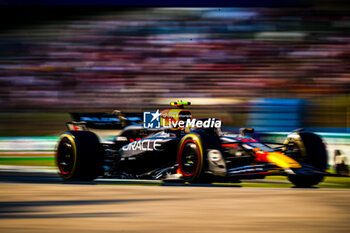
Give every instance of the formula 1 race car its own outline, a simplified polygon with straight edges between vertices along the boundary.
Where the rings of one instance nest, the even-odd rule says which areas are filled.
[[[322,181],[324,176],[331,175],[325,171],[328,165],[327,152],[325,145],[320,137],[314,133],[297,130],[289,134],[283,144],[260,142],[248,135],[255,132],[253,128],[243,128],[236,134],[221,131],[221,121],[214,118],[195,120],[188,109],[184,109],[184,105],[189,105],[189,102],[172,102],[177,108],[164,110],[151,113],[151,122],[160,118],[160,124],[151,125],[141,124],[141,114],[124,114],[117,112],[110,114],[73,114],[74,120],[85,120],[66,123],[70,131],[62,134],[57,146],[56,160],[60,176],[67,181],[80,181],[93,180],[99,177],[107,177],[124,179],[153,179],[167,181],[191,182],[232,181],[243,179],[257,179],[272,175],[284,175],[297,187],[309,187]],[[121,130],[112,140],[101,142],[98,136],[87,129],[95,124],[103,128],[113,127]]]

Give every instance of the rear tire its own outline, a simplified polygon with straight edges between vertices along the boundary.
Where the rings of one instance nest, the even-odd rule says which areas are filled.
[[[63,133],[60,137],[60,141],[58,142],[56,154],[56,164],[58,168],[60,176],[64,179],[68,181],[90,181],[94,179],[99,175],[102,168],[102,154],[101,145],[98,138],[94,133],[87,131],[68,131],[70,132]]]
[[[300,132],[296,133],[293,133],[291,137],[290,135],[285,142],[285,144],[292,144],[297,152],[293,158],[294,159],[301,163],[304,163],[310,165],[318,170],[323,171],[327,170],[328,164],[328,160],[327,151],[321,137],[313,133],[307,132]],[[323,179],[323,175],[291,175],[287,178],[297,187],[310,187],[319,184]]]

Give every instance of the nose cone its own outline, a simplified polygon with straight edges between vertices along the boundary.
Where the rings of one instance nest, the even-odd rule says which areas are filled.
[[[302,166],[296,161],[288,156],[284,155],[283,153],[277,152],[271,152],[261,151],[257,151],[255,154],[258,160],[265,162],[269,162],[274,164],[279,167],[284,168],[301,168]]]

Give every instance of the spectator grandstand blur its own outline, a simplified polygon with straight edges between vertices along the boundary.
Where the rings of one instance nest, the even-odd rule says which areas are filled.
[[[120,109],[124,111],[139,111],[165,105],[172,99],[190,100],[199,114],[211,112],[212,115],[221,117],[228,125],[239,126],[246,124],[247,114],[251,113],[250,102],[257,98],[292,99],[302,99],[308,102],[304,111],[302,126],[334,128],[339,131],[346,131],[349,125],[350,104],[349,100],[350,78],[349,62],[350,54],[350,18],[347,11],[340,8],[329,10],[310,8],[148,8],[134,10],[110,11],[84,16],[67,18],[63,20],[42,22],[0,32],[0,109],[2,113],[11,112],[47,112],[56,113],[72,111],[88,111]],[[10,120],[2,120],[4,125]]]

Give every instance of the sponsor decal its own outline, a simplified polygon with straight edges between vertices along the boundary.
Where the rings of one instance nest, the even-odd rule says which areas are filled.
[[[220,128],[222,124],[221,120],[220,120],[213,118],[209,118],[205,120],[203,120],[191,119],[175,121],[169,121],[169,125],[167,126],[165,126],[165,119],[162,119],[164,124],[164,127],[167,128],[191,128]]]
[[[159,143],[163,141],[161,139],[151,140],[145,139],[143,140],[134,141],[122,147],[122,150],[127,151],[133,151],[137,150],[142,151],[159,151],[160,146],[162,145]]]

